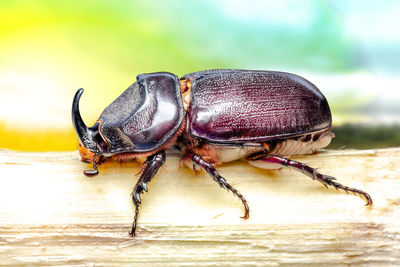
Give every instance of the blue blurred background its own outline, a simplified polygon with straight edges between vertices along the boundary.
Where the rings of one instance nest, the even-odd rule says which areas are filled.
[[[179,75],[204,69],[226,68],[277,70],[291,72],[301,75],[316,84],[327,97],[333,112],[335,138],[332,147],[353,147],[358,148],[400,146],[400,75],[400,1],[327,1],[319,0],[297,1],[292,0],[280,1],[251,0],[241,1],[228,0],[182,1],[175,0],[157,1],[137,1],[127,0],[109,1],[89,0],[83,1],[17,0],[0,2],[0,148],[37,151],[76,149],[77,142],[73,132],[70,117],[71,102],[76,89],[82,87],[86,89],[81,101],[81,109],[84,120],[90,125],[95,122],[102,110],[135,80],[136,75],[145,72],[168,71]]]

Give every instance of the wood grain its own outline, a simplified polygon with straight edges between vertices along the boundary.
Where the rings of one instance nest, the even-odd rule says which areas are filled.
[[[375,265],[400,265],[400,185],[399,148],[377,150],[344,150],[326,151],[313,155],[292,158],[318,168],[322,173],[333,175],[344,184],[364,190],[371,194],[375,205],[366,208],[362,199],[326,188],[298,172],[287,169],[272,171],[258,169],[239,161],[219,167],[220,173],[247,198],[250,208],[250,218],[245,221],[239,218],[243,212],[241,204],[231,193],[223,190],[205,174],[194,175],[192,170],[179,166],[179,156],[168,155],[167,163],[149,185],[149,192],[143,195],[137,237],[131,238],[128,233],[133,215],[130,193],[137,179],[135,175],[140,169],[140,162],[125,163],[99,167],[100,173],[95,179],[83,176],[82,171],[90,166],[79,162],[77,152],[27,153],[0,150],[0,264],[4,266],[15,265],[131,266],[137,263],[141,266],[236,265],[347,265],[352,264]]]

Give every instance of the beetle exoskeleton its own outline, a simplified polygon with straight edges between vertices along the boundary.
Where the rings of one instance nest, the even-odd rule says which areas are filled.
[[[365,199],[367,205],[373,204],[369,193],[339,184],[334,177],[322,174],[307,165],[285,158],[290,155],[311,154],[329,144],[333,136],[331,131],[332,121],[331,113],[327,100],[317,87],[305,79],[297,75],[283,72],[221,69],[196,72],[185,75],[180,79],[172,73],[162,72],[137,75],[137,81],[133,84],[105,109],[95,124],[91,127],[86,126],[79,113],[79,101],[84,89],[77,90],[72,107],[72,120],[80,145],[81,160],[93,164],[94,169],[84,171],[85,175],[90,176],[98,174],[98,165],[107,160],[127,160],[142,156],[147,157],[143,171],[133,191],[132,198],[135,208],[135,216],[130,235],[134,236],[139,212],[141,192],[148,190],[148,184],[166,159],[165,150],[172,146],[176,147],[181,151],[182,161],[190,167],[198,166],[211,175],[220,186],[233,192],[244,204],[244,219],[249,217],[249,209],[246,199],[217,172],[214,166],[234,160],[244,159],[256,167],[271,169],[286,166],[297,170],[327,186],[353,193]]]

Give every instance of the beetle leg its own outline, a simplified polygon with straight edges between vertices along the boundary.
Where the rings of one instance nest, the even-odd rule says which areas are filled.
[[[165,151],[161,151],[149,157],[146,160],[145,167],[132,193],[132,200],[135,207],[135,214],[134,219],[131,230],[129,235],[134,237],[136,228],[139,211],[139,207],[141,203],[140,195],[144,189],[147,193],[148,189],[147,184],[148,184],[160,168],[164,163],[166,158]]]
[[[325,175],[320,173],[315,169],[303,163],[296,161],[287,159],[282,157],[274,156],[266,156],[263,158],[252,159],[251,154],[248,158],[250,164],[255,165],[254,163],[258,161],[259,163],[263,164],[265,163],[267,168],[270,168],[274,166],[279,166],[279,165],[293,168],[293,169],[297,170],[310,177],[314,180],[321,182],[325,187],[331,186],[338,190],[342,190],[348,193],[350,192],[366,200],[366,206],[372,205],[372,199],[369,194],[361,190],[349,187],[341,184],[335,181],[337,179],[331,176]],[[262,165],[257,164],[258,167],[262,167]]]
[[[196,154],[189,154],[188,157],[190,157],[194,163],[198,166],[199,166],[205,171],[213,177],[213,178],[220,186],[221,187],[231,191],[231,192],[241,200],[244,206],[245,212],[243,216],[240,218],[247,219],[249,216],[249,207],[246,200],[241,193],[240,193],[228,183],[227,182],[224,177],[222,177],[212,165],[206,161],[200,156]]]

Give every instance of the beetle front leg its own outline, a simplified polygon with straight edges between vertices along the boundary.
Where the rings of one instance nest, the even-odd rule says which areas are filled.
[[[135,233],[139,211],[139,207],[141,203],[140,195],[144,189],[147,193],[148,189],[147,184],[148,184],[160,168],[164,163],[166,158],[165,151],[161,151],[148,157],[145,162],[145,166],[139,179],[132,193],[132,200],[135,207],[135,215],[131,230],[129,234],[131,236],[135,236]]]
[[[291,160],[282,157],[274,156],[254,157],[253,158],[251,154],[248,158],[250,164],[254,165],[254,166],[263,168],[262,164],[265,164],[265,168],[269,169],[279,165],[289,167],[301,172],[306,175],[310,177],[314,180],[321,182],[325,187],[331,186],[338,190],[342,190],[348,193],[350,192],[366,200],[366,206],[372,205],[372,199],[369,194],[361,190],[349,187],[336,182],[334,177],[327,175],[321,174],[315,169],[303,163],[297,161]]]
[[[241,193],[240,193],[228,183],[227,182],[224,177],[222,177],[212,165],[206,161],[200,156],[196,154],[188,154],[187,157],[192,159],[193,163],[200,167],[209,174],[213,177],[213,178],[220,186],[221,187],[231,191],[231,192],[241,200],[244,206],[245,212],[243,216],[240,218],[247,219],[249,216],[249,207],[246,200]]]

